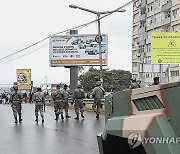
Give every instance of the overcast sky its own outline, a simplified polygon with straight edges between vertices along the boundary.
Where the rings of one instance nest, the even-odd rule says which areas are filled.
[[[1,2],[0,9],[0,17],[1,21],[0,32],[0,58],[7,56],[43,39],[53,34],[69,29],[96,19],[96,15],[76,9],[69,8],[70,3],[96,11],[104,11],[113,10],[130,1],[124,0],[90,0],[92,1],[84,0],[28,0],[5,0]],[[46,83],[46,76],[49,83],[61,83],[59,82],[69,83],[69,69],[62,67],[58,67],[54,68],[49,66],[49,54],[48,39],[34,47],[24,51],[17,55],[9,57],[5,59],[0,59],[0,69],[1,73],[0,78],[0,84],[10,84],[16,81],[16,69],[23,69],[27,68],[32,70],[32,80],[36,83]],[[126,7],[126,13],[115,13],[101,20],[101,33],[108,34],[108,66],[103,68],[120,69],[131,71],[131,56],[132,34],[132,4]],[[77,31],[80,34],[97,34],[97,22]],[[10,61],[29,52],[33,52],[32,53],[18,59]],[[44,47],[38,50],[36,50],[41,47]],[[64,36],[66,33],[62,33]]]

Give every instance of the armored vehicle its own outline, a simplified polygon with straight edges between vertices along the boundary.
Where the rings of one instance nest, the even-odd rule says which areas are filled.
[[[106,97],[105,102],[105,127],[103,131],[97,135],[99,150],[100,154],[146,154],[180,154],[180,82],[175,82],[177,83],[172,83],[159,85],[155,85],[150,87],[140,88],[117,92],[111,95]]]

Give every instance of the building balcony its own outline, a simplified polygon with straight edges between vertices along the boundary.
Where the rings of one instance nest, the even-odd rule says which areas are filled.
[[[145,33],[146,27],[141,27],[139,30],[139,34]]]
[[[163,26],[169,24],[170,24],[171,20],[171,18],[169,17],[167,18],[166,18],[161,21],[161,25]]]
[[[172,2],[170,0],[169,2],[163,5],[162,6],[161,10],[164,11],[170,10],[172,6]]]
[[[139,8],[141,9],[146,7],[147,1],[145,0],[144,1],[140,3]]]
[[[141,14],[139,17],[139,21],[143,21],[146,20],[146,14]]]
[[[140,46],[145,45],[146,41],[144,40],[139,40],[138,38],[138,46]]]

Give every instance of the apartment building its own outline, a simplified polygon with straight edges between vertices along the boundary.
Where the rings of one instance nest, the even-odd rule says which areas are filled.
[[[134,0],[133,7],[133,20],[132,55],[132,77],[141,80],[143,84],[146,83],[148,84],[153,82],[153,77],[157,76],[161,77],[161,82],[165,83],[168,82],[174,82],[180,80],[180,67],[178,64],[162,65],[151,65],[151,32],[180,32],[180,0]]]

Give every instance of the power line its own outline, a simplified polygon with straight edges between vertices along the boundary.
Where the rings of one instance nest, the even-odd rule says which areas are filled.
[[[37,48],[22,55],[12,59],[8,60],[4,62],[1,62],[0,64],[1,64],[5,63],[10,62],[19,58],[23,57],[36,51],[45,47],[49,45],[49,43],[45,43],[47,44],[44,44],[41,46]]]
[[[24,48],[18,51],[8,55],[4,57],[0,58],[0,61],[15,55],[24,51],[44,41],[48,39],[49,37],[49,36],[42,39],[39,41],[35,42],[35,43]],[[92,21],[78,26],[62,31],[51,35],[52,36],[57,35],[62,33],[67,32],[74,29],[80,29],[93,23],[99,20],[97,19],[96,19]],[[130,1],[127,3],[116,9],[110,13],[107,14],[99,18],[102,19],[112,14],[125,7],[129,5],[133,2],[133,1],[134,0]],[[23,55],[16,58],[12,59],[8,61],[5,62],[9,62],[11,61],[24,56],[28,54],[33,53],[31,52],[28,53]],[[42,48],[39,48],[39,49],[32,51],[34,52]]]

